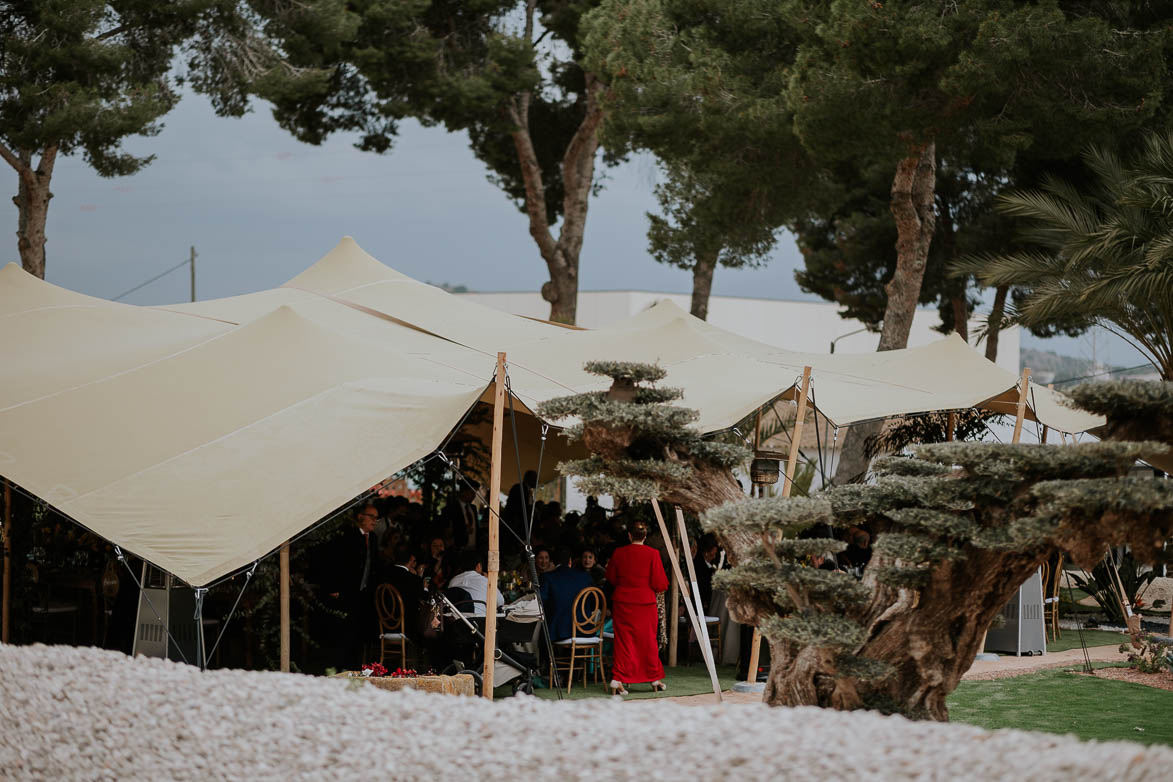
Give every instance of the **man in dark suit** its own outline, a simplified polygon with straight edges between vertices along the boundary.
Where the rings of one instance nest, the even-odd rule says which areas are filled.
[[[404,616],[404,633],[412,643],[419,644],[421,632],[419,621],[421,601],[424,597],[424,584],[419,572],[420,567],[414,552],[406,546],[402,546],[394,554],[394,564],[387,572],[386,581],[396,588],[403,600]]]
[[[373,599],[374,588],[379,582],[377,544],[373,533],[379,518],[377,509],[372,502],[360,507],[355,515],[353,525],[347,525],[338,537],[333,540],[329,549],[327,566],[324,570],[322,584],[326,606],[341,613],[333,639],[332,662],[341,669],[356,669],[362,664],[363,644],[373,641],[377,629]]]
[[[582,590],[593,585],[592,577],[583,570],[572,567],[570,556],[567,551],[558,548],[552,556],[558,567],[546,574],[541,583],[540,594],[552,642],[571,637],[573,633],[573,610],[575,599]]]

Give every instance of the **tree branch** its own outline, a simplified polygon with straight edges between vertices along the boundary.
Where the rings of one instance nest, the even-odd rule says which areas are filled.
[[[26,171],[31,173],[31,167],[23,162],[7,145],[0,143],[0,158],[3,158],[20,176],[25,176]]]
[[[563,222],[559,242],[564,248],[569,244],[574,246],[570,256],[577,258],[577,250],[581,245],[593,177],[595,154],[598,148],[598,132],[603,119],[603,110],[600,99],[603,83],[593,74],[586,71],[586,113],[565,151],[562,163],[564,187]]]
[[[515,129],[510,134],[516,149],[525,187],[525,210],[529,219],[529,232],[538,245],[541,255],[553,271],[561,262],[558,255],[556,243],[549,229],[547,218],[544,183],[541,169],[528,127],[528,112],[529,92],[515,97],[507,108]]]

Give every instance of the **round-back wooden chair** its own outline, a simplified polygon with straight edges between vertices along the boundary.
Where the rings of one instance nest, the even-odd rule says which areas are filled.
[[[376,612],[379,624],[380,664],[385,664],[388,651],[398,645],[401,658],[400,667],[406,668],[406,639],[404,623],[405,612],[402,596],[392,584],[385,583],[378,586],[375,593]]]
[[[592,586],[579,591],[572,608],[572,636],[554,643],[555,654],[551,662],[551,681],[555,665],[559,672],[565,670],[567,674],[567,693],[571,690],[577,661],[582,661],[583,687],[587,684],[588,668],[593,667],[596,682],[602,681],[603,677],[603,628],[606,620],[607,604],[605,595],[600,588]]]

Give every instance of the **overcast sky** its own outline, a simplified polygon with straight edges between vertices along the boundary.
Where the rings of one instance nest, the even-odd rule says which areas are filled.
[[[471,154],[465,136],[405,121],[392,152],[382,156],[353,149],[351,137],[335,136],[319,148],[300,143],[278,127],[263,104],[243,119],[217,119],[205,98],[189,94],[165,120],[164,132],[151,139],[130,138],[125,147],[136,154],[156,154],[155,162],[131,178],[103,179],[92,173],[80,158],[60,158],[54,175],[47,233],[47,279],[66,288],[111,299],[187,257],[189,245],[197,248],[197,295],[202,300],[275,287],[308,267],[348,233],[375,258],[413,277],[437,283],[463,284],[474,290],[538,290],[548,276],[521,214],[486,178],[484,166]],[[645,155],[609,171],[603,191],[591,201],[581,260],[581,286],[583,290],[633,289],[690,292],[691,273],[655,263],[646,252],[646,212],[655,210],[656,165]],[[712,293],[775,299],[815,299],[799,290],[792,273],[801,260],[792,239],[785,236],[768,267],[756,270],[717,270]],[[156,304],[188,300],[189,275],[182,269],[123,299],[129,303]],[[1119,340],[1102,334],[1094,345],[1099,359],[1132,366],[1141,362],[1139,355]],[[1090,358],[1092,339],[1038,341],[1028,337],[1023,344]],[[0,200],[0,224],[16,231],[16,207],[6,198]],[[0,263],[19,260],[12,232],[0,246]],[[6,167],[8,189],[15,194],[16,175]]]

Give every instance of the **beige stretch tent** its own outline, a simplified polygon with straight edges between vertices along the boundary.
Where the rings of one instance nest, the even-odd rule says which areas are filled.
[[[791,392],[804,364],[814,367],[814,405],[837,426],[889,415],[1002,403],[1018,381],[953,337],[923,348],[879,354],[823,356],[786,351],[727,333],[665,302],[616,325],[592,331],[576,330],[502,314],[413,280],[375,261],[347,238],[322,260],[281,288],[232,298],[170,307],[142,308],[85,297],[34,279],[10,264],[0,274],[0,472],[101,535],[199,587],[264,555],[366,488],[434,450],[487,390],[498,350],[509,352],[509,378],[523,416],[546,398],[606,385],[581,369],[584,362],[598,358],[657,361],[668,369],[668,383],[685,389],[684,403],[700,410],[699,428],[707,432],[730,427],[761,405]],[[1076,432],[1100,424],[1096,418],[1061,407],[1036,387],[1027,414],[1060,431]],[[531,416],[523,427],[523,470],[535,465],[537,423]],[[553,448],[545,457],[551,467],[559,456]]]

